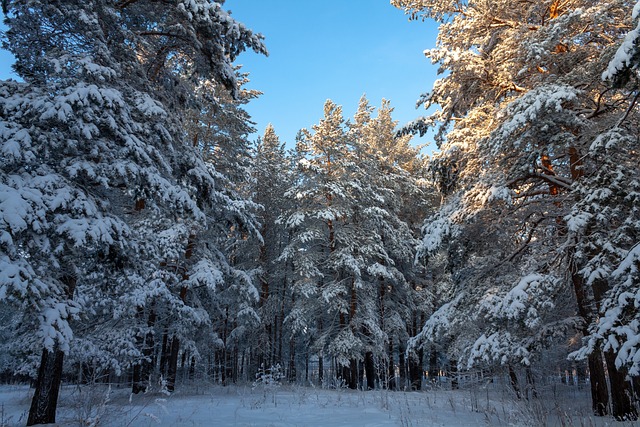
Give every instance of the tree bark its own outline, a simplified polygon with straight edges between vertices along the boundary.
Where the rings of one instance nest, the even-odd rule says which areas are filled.
[[[166,329],[163,331],[162,344],[160,358],[160,375],[166,378],[166,372],[167,362],[169,358],[170,349],[168,339],[168,332]]]
[[[193,380],[195,376],[195,372],[196,360],[195,356],[192,356],[190,361],[189,372],[189,379],[192,380]]]
[[[522,398],[521,392],[517,375],[512,365],[508,365],[508,372],[510,380],[511,387],[512,387],[515,393],[518,400]]]
[[[449,368],[451,379],[451,384],[452,390],[456,390],[459,388],[458,375],[457,360],[451,360],[449,364]]]
[[[612,349],[608,349],[604,354],[611,387],[612,415],[619,421],[634,421],[638,419],[638,413],[632,401],[632,390],[630,382],[626,378],[626,374],[617,369],[615,363],[616,355]]]
[[[139,391],[145,391],[150,385],[150,381],[155,363],[154,350],[155,352],[155,344],[154,333],[152,329],[146,334],[142,352],[144,359],[140,366],[140,384],[143,388]],[[152,309],[149,315],[147,323],[150,329],[151,328],[155,327],[156,315],[155,310]]]
[[[609,397],[608,388],[601,352],[595,351],[588,356],[592,407],[593,413],[598,416],[603,416],[608,414],[609,406]],[[592,323],[593,319],[593,307],[589,298],[583,277],[580,275],[579,270],[575,263],[574,256],[575,249],[571,248],[569,254],[570,270],[571,278],[578,308],[578,312],[585,322],[583,329],[583,335],[588,335],[588,325]]]
[[[400,339],[398,348],[399,352],[398,368],[399,372],[399,379],[398,390],[402,391],[406,390],[407,383],[406,366],[405,348],[402,340]]]
[[[390,390],[395,388],[395,384],[393,382],[394,375],[395,373],[393,345],[393,338],[389,336],[388,353],[388,364],[385,383],[385,387]]]
[[[57,405],[59,392],[62,376],[64,353],[57,349],[51,351],[43,349],[42,355],[35,386],[35,392],[32,399],[27,422],[27,426],[39,424],[51,424],[55,423]]]
[[[437,364],[438,358],[437,352],[434,346],[430,347],[429,360],[429,379],[432,384],[436,384],[438,381],[438,368]]]
[[[531,367],[527,367],[526,370],[527,395],[526,398],[529,399],[536,399],[538,396],[537,390],[535,385],[535,381],[533,373]]]
[[[358,388],[358,364],[356,359],[352,358],[350,361],[349,372],[349,380],[348,384],[350,389],[354,390]]]
[[[171,340],[170,353],[168,363],[167,375],[166,386],[168,391],[171,392],[175,391],[176,376],[177,372],[178,356],[180,344],[179,338],[174,334]]]
[[[632,389],[631,384],[626,378],[626,373],[618,369],[615,363],[616,355],[612,349],[608,349],[604,354],[610,386],[612,407],[612,415],[618,420],[638,420],[638,413],[632,401]],[[597,310],[600,311],[601,303],[609,286],[605,280],[596,280],[593,284],[593,292]]]
[[[422,368],[419,362],[419,355],[415,353],[412,353],[409,358],[409,371],[411,390],[416,391],[421,389],[421,382]]]
[[[365,355],[364,365],[365,375],[366,375],[367,389],[371,390],[375,389],[375,370],[373,352],[368,350]]]
[[[62,379],[62,374],[64,357],[64,353],[55,346],[52,351],[44,348],[42,354],[35,385],[35,391],[32,399],[27,422],[27,426],[38,424],[44,424],[55,423],[56,412],[59,392]],[[60,280],[64,285],[67,298],[71,300],[74,294],[76,285],[76,277],[64,275]]]
[[[295,360],[295,340],[291,337],[289,344],[289,360],[288,379],[291,383],[295,382],[297,376]]]

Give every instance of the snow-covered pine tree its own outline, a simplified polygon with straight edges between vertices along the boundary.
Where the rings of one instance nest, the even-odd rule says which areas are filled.
[[[199,108],[192,94],[195,81],[213,78],[236,95],[236,78],[230,63],[247,47],[266,53],[259,37],[231,18],[222,8],[222,2],[199,1],[178,1],[162,4],[133,0],[113,2],[97,0],[80,3],[73,1],[4,1],[3,6],[8,30],[3,43],[16,57],[15,68],[25,83],[2,82],[1,95],[2,121],[1,221],[0,296],[22,310],[29,348],[41,354],[28,425],[54,422],[64,355],[69,352],[73,333],[73,320],[98,315],[109,317],[109,310],[123,294],[138,295],[137,306],[144,306],[150,293],[172,294],[178,309],[189,304],[180,296],[185,283],[169,283],[165,279],[168,269],[160,266],[174,255],[187,260],[188,242],[181,253],[171,253],[176,246],[162,247],[163,240],[182,241],[179,229],[191,231],[207,225],[208,213],[215,205],[216,177],[185,138],[181,122],[190,108]],[[141,280],[127,279],[124,269],[137,271]],[[131,349],[134,336],[118,335]],[[152,242],[145,242],[149,228],[155,237]],[[156,277],[146,275],[155,264]],[[142,210],[150,220],[137,219]],[[150,244],[151,251],[140,250]],[[122,281],[111,282],[113,275]],[[139,312],[134,305],[129,312]]]
[[[414,227],[413,219],[424,217],[429,198],[421,178],[424,171],[424,163],[420,155],[420,148],[410,145],[410,136],[396,136],[397,122],[392,119],[392,109],[388,101],[384,100],[375,117],[370,116],[376,110],[370,107],[364,95],[350,127],[354,144],[354,158],[357,163],[362,187],[358,195],[359,217],[357,221],[360,234],[368,236],[368,244],[361,249],[366,269],[362,274],[366,286],[360,294],[364,296],[377,295],[377,301],[362,301],[360,307],[376,306],[375,310],[363,311],[363,325],[379,322],[379,331],[386,340],[384,349],[379,348],[380,343],[376,342],[365,356],[365,371],[374,356],[387,362],[385,373],[381,373],[385,386],[394,386],[389,381],[395,377],[395,360],[397,355],[401,376],[400,385],[406,380],[405,343],[417,318],[425,317],[421,314],[426,290],[423,271],[413,263],[419,227]],[[411,366],[420,357],[412,357],[409,362]],[[412,372],[420,371],[415,363]],[[372,375],[367,374],[368,382]]]
[[[479,329],[469,332],[461,348],[476,348],[467,360],[531,363],[531,357],[547,339],[576,330],[584,333],[596,319],[602,293],[589,275],[589,262],[603,258],[588,250],[591,232],[583,233],[575,228],[581,218],[569,215],[574,210],[572,198],[577,196],[579,206],[599,192],[590,177],[599,167],[599,160],[586,156],[592,143],[611,130],[615,113],[629,95],[609,89],[599,77],[607,67],[607,54],[617,49],[616,38],[624,37],[624,29],[616,24],[628,16],[630,1],[582,1],[569,4],[554,0],[534,3],[395,0],[396,4],[414,15],[442,21],[437,47],[426,54],[447,73],[421,101],[427,106],[440,105],[440,110],[419,123],[438,126],[441,151],[434,163],[437,180],[446,199],[441,212],[426,223],[422,252],[428,254],[448,240],[450,257],[462,270],[454,277],[455,297],[435,313],[423,331],[423,336],[456,326],[448,320],[472,319]],[[594,350],[589,358],[594,413],[602,415],[608,411],[608,393],[599,349]],[[637,417],[623,391],[612,394],[614,415],[618,418]],[[554,313],[551,308],[560,306],[567,281],[577,313]],[[612,389],[625,391],[627,384],[607,356]],[[508,309],[517,307],[527,295],[526,311]],[[606,239],[600,239],[601,249],[607,245]]]
[[[315,330],[313,345],[321,362],[326,353],[335,358],[340,369],[338,375],[341,380],[353,384],[351,372],[361,345],[348,326],[351,296],[359,266],[349,251],[353,240],[346,222],[351,212],[350,184],[347,180],[349,169],[349,142],[341,107],[329,100],[324,105],[324,118],[312,128],[314,132],[303,130],[305,149],[309,154],[299,162],[300,177],[286,195],[296,202],[297,210],[283,218],[284,226],[292,232],[291,240],[280,257],[282,262],[291,261],[295,275],[294,281],[295,305],[289,321],[299,325],[306,324],[302,329]],[[323,367],[320,361],[321,380]]]
[[[609,370],[609,375],[617,386],[612,388],[613,412],[620,418],[637,416],[627,398],[632,390],[624,377],[631,377],[636,405],[640,398],[640,373],[638,362],[638,321],[640,317],[638,307],[638,234],[640,225],[639,198],[640,192],[637,159],[638,128],[640,117],[635,109],[638,96],[639,83],[637,42],[639,27],[640,2],[637,2],[629,16],[631,29],[622,40],[601,77],[614,92],[609,104],[610,111],[591,137],[591,144],[586,148],[583,163],[592,167],[583,171],[584,177],[574,190],[577,200],[567,218],[572,227],[571,232],[576,235],[577,254],[583,267],[580,274],[593,290],[593,298],[600,312],[598,321],[592,323],[584,347],[573,355],[579,358],[589,357],[602,348]]]
[[[263,240],[258,249],[260,292],[260,312],[262,323],[257,343],[257,350],[262,352],[257,362],[258,368],[262,363],[268,368],[279,363],[284,367],[286,362],[288,379],[292,381],[296,378],[295,366],[296,332],[285,327],[285,316],[291,311],[292,297],[288,283],[291,279],[290,261],[283,264],[275,262],[288,242],[288,232],[278,220],[288,211],[290,205],[284,195],[292,186],[294,165],[273,127],[270,123],[266,128],[262,137],[257,141],[254,152],[254,164],[252,169],[254,201],[263,207],[257,215]],[[288,354],[288,361],[283,360],[283,352]]]
[[[212,328],[216,336],[216,358],[226,367],[215,373],[224,382],[237,380],[240,370],[237,364],[239,354],[250,352],[252,331],[258,328],[260,320],[255,308],[258,299],[256,262],[254,249],[262,241],[255,216],[261,208],[251,200],[254,181],[252,174],[252,155],[248,135],[255,130],[243,106],[260,94],[256,91],[244,89],[243,85],[248,81],[247,76],[238,70],[238,86],[236,99],[216,82],[208,82],[199,88],[197,95],[202,98],[202,109],[195,111],[188,127],[190,141],[201,150],[208,167],[212,169],[217,179],[216,185],[217,193],[212,196],[217,200],[211,213],[215,219],[200,239],[208,245],[204,252],[209,253],[211,247],[217,250],[206,258],[217,261],[221,279],[215,292],[207,296],[207,309],[212,320]]]
[[[373,109],[363,96],[353,123],[345,123],[339,107],[329,101],[325,105],[325,117],[300,143],[300,176],[288,196],[297,207],[282,220],[291,233],[291,243],[285,248],[281,259],[292,261],[296,278],[294,285],[295,306],[287,318],[287,324],[297,331],[305,331],[312,336],[317,349],[334,358],[339,368],[337,378],[353,389],[364,380],[358,366],[363,363],[367,378],[367,387],[374,388],[374,377],[382,373],[387,386],[389,379],[395,377],[393,359],[398,353],[404,366],[404,343],[412,314],[412,300],[417,289],[424,288],[413,267],[415,238],[408,223],[408,198],[422,199],[423,191],[418,183],[422,162],[418,154],[420,149],[409,146],[410,136],[396,138],[390,105],[385,101],[376,118],[372,117]],[[375,373],[375,359],[381,362],[387,360],[389,372]]]

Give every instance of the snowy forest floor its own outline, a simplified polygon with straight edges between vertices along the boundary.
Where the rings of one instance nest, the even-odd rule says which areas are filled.
[[[437,388],[414,392],[333,390],[300,386],[260,387],[242,386],[204,386],[184,385],[171,395],[152,393],[131,396],[128,388],[102,385],[84,386],[64,386],[61,392],[57,418],[59,426],[332,426],[613,426],[627,427],[635,424],[616,421],[609,417],[595,417],[590,415],[589,388],[562,385],[544,390],[544,399],[516,400],[507,388],[500,386],[478,386],[470,389],[453,391]],[[25,426],[32,391],[25,385],[0,385],[0,427]]]

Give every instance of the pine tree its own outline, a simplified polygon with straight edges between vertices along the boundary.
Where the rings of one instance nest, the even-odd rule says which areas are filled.
[[[470,364],[493,361],[501,363],[518,362],[527,366],[548,338],[578,331],[587,334],[589,325],[594,323],[608,285],[590,278],[590,264],[602,259],[596,250],[611,244],[605,239],[590,244],[593,229],[580,228],[590,217],[579,214],[579,207],[599,192],[591,178],[594,171],[601,169],[598,160],[587,155],[593,143],[609,132],[622,94],[610,91],[599,78],[607,66],[603,49],[612,54],[616,46],[613,40],[624,35],[616,24],[624,15],[625,1],[563,3],[557,1],[526,4],[514,2],[420,2],[398,0],[394,2],[414,15],[443,21],[437,47],[426,54],[449,74],[435,84],[432,92],[421,99],[428,106],[438,104],[442,109],[413,128],[423,132],[424,126],[437,125],[441,152],[433,161],[433,171],[446,202],[440,212],[426,223],[421,253],[428,254],[447,243],[449,258],[460,271],[452,278],[456,295],[433,315],[422,333],[423,339],[441,329],[454,327],[460,319],[474,320],[479,329],[467,332],[459,347]],[[599,348],[589,354],[594,413],[605,415],[608,405],[606,383]],[[636,417],[623,393],[613,393],[613,414],[618,418]],[[628,387],[608,353],[604,353],[613,389],[622,390]],[[550,310],[566,301],[564,279],[573,291],[574,313]],[[562,259],[552,256],[560,251]]]
[[[137,1],[107,2],[100,0],[84,2],[3,1],[8,30],[3,44],[16,56],[15,68],[25,83],[2,82],[3,121],[2,210],[1,297],[24,310],[26,346],[41,353],[35,391],[27,425],[54,422],[63,361],[72,344],[74,319],[107,314],[118,298],[135,299],[137,306],[144,305],[150,293],[157,292],[174,308],[186,307],[184,274],[173,260],[189,260],[191,231],[206,226],[207,212],[214,206],[215,178],[195,149],[185,142],[180,123],[190,108],[197,108],[197,101],[191,96],[194,80],[214,78],[236,95],[236,78],[230,64],[238,53],[248,47],[265,53],[259,37],[229,17],[219,3],[203,1],[178,2],[163,6]],[[117,336],[127,344],[118,348],[135,348],[136,339],[127,332]],[[134,304],[126,315],[139,312]],[[197,307],[186,310],[196,314]]]
[[[290,279],[289,263],[281,264],[276,261],[282,251],[288,242],[288,233],[278,220],[287,212],[288,203],[284,195],[291,188],[293,178],[291,161],[273,127],[270,123],[266,128],[262,137],[258,141],[255,148],[253,173],[254,181],[254,201],[262,206],[258,216],[261,234],[263,239],[258,249],[260,290],[260,306],[262,322],[262,330],[256,346],[264,350],[258,361],[258,366],[263,364],[268,368],[279,363],[284,365],[283,354],[283,342],[287,340],[284,332],[288,332],[289,345],[284,349],[289,355],[287,368],[290,380],[295,379],[295,333],[289,330],[285,331],[285,316],[290,312],[292,299],[288,283]]]

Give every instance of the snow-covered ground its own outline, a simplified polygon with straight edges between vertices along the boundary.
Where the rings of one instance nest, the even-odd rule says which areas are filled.
[[[330,390],[308,387],[255,388],[238,386],[227,387],[213,386],[204,387],[186,386],[169,396],[158,393],[130,396],[127,389],[101,386],[65,386],[62,390],[57,420],[59,426],[279,426],[292,426],[498,426],[630,426],[634,424],[617,422],[610,418],[598,418],[589,415],[588,390],[567,387],[558,391],[557,400],[516,401],[507,391],[491,390],[480,387],[470,390],[447,390],[437,389],[415,392]],[[5,386],[0,386],[0,427],[25,426],[31,391],[25,386]]]

